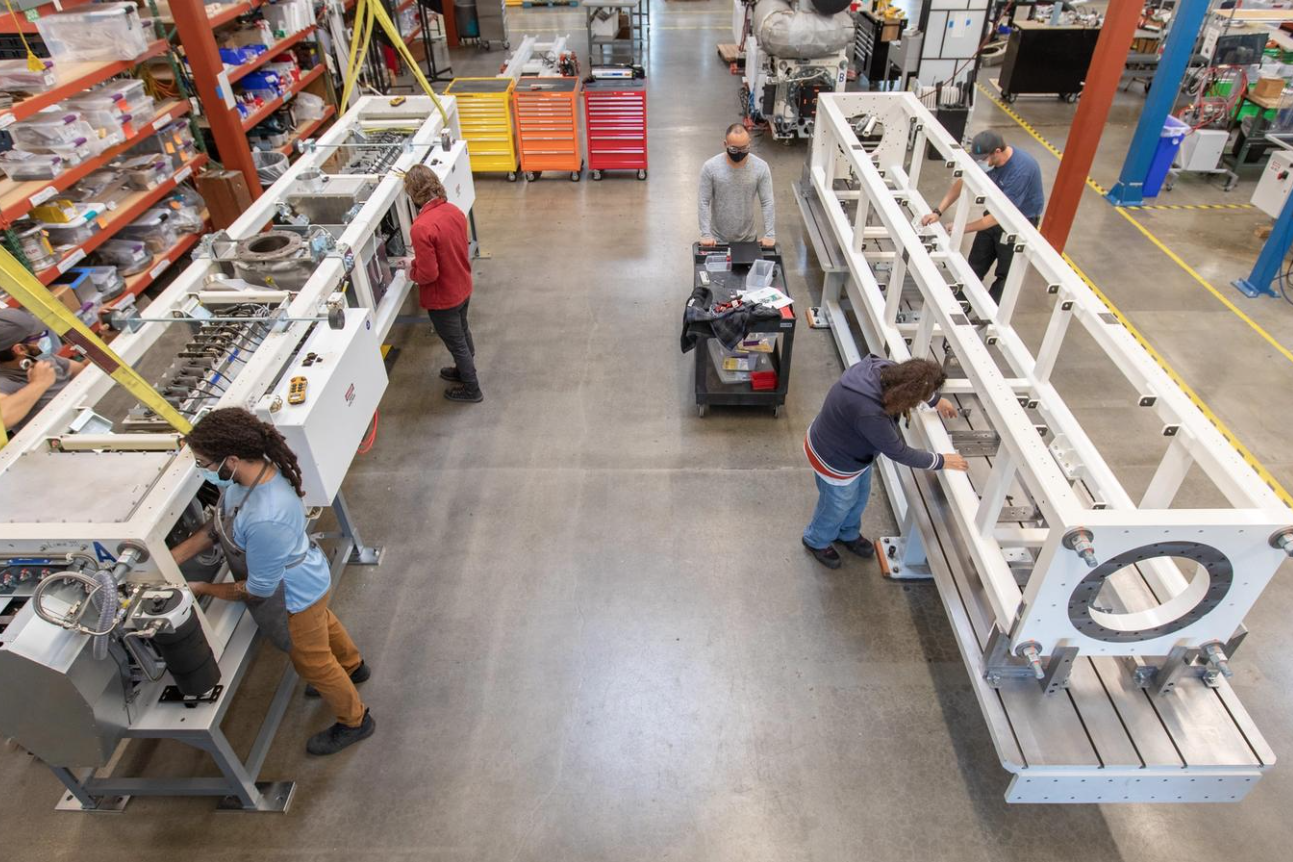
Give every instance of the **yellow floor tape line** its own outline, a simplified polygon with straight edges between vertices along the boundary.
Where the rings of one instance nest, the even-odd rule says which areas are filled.
[[[141,403],[167,422],[181,434],[187,434],[191,429],[190,423],[144,379],[95,334],[4,248],[0,248],[0,286],[29,312],[38,318],[63,341],[80,347],[91,361],[126,389]]]
[[[1132,225],[1153,244],[1192,278],[1212,294],[1219,302],[1240,319],[1286,359],[1293,363],[1293,352],[1284,346],[1219,290],[1210,283],[1128,212],[1126,208],[1114,207],[1115,211]],[[976,86],[988,99],[1011,118],[1058,159],[1062,159],[1062,152],[1042,136],[1007,105],[996,99],[981,83]],[[1088,176],[1085,183],[1103,197],[1106,191]]]

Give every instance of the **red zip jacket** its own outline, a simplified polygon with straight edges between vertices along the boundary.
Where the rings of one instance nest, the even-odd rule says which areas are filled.
[[[468,299],[472,291],[471,264],[469,250],[467,219],[461,210],[447,201],[433,200],[421,209],[411,228],[411,238],[414,257],[409,273],[419,288],[420,306],[425,309],[438,310],[456,307]]]

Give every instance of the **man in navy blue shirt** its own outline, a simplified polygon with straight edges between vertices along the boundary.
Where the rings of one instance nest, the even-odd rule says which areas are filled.
[[[971,147],[971,153],[1008,198],[1034,226],[1038,225],[1044,206],[1044,195],[1039,165],[1031,153],[1008,146],[999,133],[987,129],[974,136]],[[1004,243],[1004,231],[993,216],[985,212],[981,218],[968,222],[965,229],[976,234],[968,259],[970,266],[981,281],[996,263],[995,278],[988,292],[999,303],[1013,256],[1013,245]],[[937,222],[946,209],[959,198],[964,183],[958,178],[937,207],[921,221],[926,225]]]

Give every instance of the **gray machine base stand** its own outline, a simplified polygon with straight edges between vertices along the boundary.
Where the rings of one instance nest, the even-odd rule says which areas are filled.
[[[300,678],[290,663],[286,666],[246,761],[240,759],[220,726],[262,638],[249,614],[243,614],[220,660],[222,687],[212,700],[180,704],[155,702],[141,709],[139,718],[125,734],[128,739],[173,739],[210,754],[222,777],[155,778],[95,776],[95,771],[50,767],[67,789],[55,807],[61,811],[113,813],[122,812],[132,796],[219,796],[219,811],[287,812],[296,786],[290,781],[270,782],[256,781]],[[347,565],[378,565],[383,549],[363,545],[345,501],[339,492],[332,506],[341,531],[323,537],[341,539],[331,559],[331,576],[334,586]]]

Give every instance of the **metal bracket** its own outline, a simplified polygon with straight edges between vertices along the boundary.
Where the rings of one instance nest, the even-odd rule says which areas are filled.
[[[255,787],[259,793],[256,806],[246,808],[235,795],[223,796],[217,806],[217,810],[246,812],[250,811],[266,813],[285,813],[289,808],[294,795],[295,783],[287,780],[277,782],[255,782]]]
[[[953,430],[948,433],[953,448],[960,454],[967,457],[995,457],[1000,447],[1000,436],[997,432],[989,430]]]
[[[1068,687],[1071,672],[1079,651],[1077,647],[1058,647],[1052,651],[1046,666],[1045,674],[1040,681],[1044,694],[1050,695]]]

